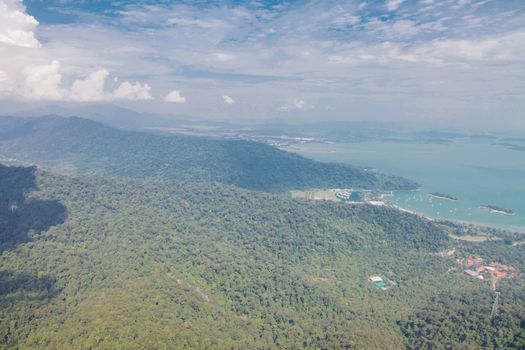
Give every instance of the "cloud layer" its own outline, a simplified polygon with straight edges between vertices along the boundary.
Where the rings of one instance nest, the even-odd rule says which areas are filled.
[[[145,100],[152,99],[149,85],[138,82],[132,83],[125,81],[112,92],[105,91],[106,79],[110,74],[107,69],[100,69],[90,72],[87,77],[75,79],[69,89],[63,82],[63,66],[58,58],[37,40],[35,33],[39,23],[33,16],[28,15],[21,0],[0,0],[0,53],[3,57],[0,63],[0,92],[7,93],[10,97],[34,100],[66,101],[73,102],[94,102],[118,100]],[[78,62],[74,63],[68,70],[75,69]],[[70,52],[65,52],[65,58],[70,59]],[[69,47],[66,51],[74,51]],[[41,62],[51,60],[47,63]]]
[[[177,109],[189,116],[226,119],[247,118],[255,119],[281,117],[301,119],[376,120],[427,120],[466,125],[491,124],[496,116],[503,116],[510,125],[523,125],[525,85],[525,15],[518,0],[501,1],[489,0],[354,1],[254,2],[144,3],[108,2],[103,10],[90,8],[89,2],[63,2],[55,1],[26,3],[27,11],[20,1],[0,0],[0,98],[50,100],[79,102],[153,100],[148,106],[157,112],[172,112],[169,103],[183,104]],[[56,17],[40,16],[55,11]],[[69,21],[60,20],[65,13]],[[230,108],[217,108],[222,103]]]

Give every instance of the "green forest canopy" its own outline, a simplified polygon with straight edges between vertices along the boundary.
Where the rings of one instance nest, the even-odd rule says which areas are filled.
[[[59,176],[33,169],[0,166],[0,229],[2,236],[0,263],[0,343],[7,348],[47,348],[51,349],[90,348],[142,349],[146,348],[231,349],[304,348],[414,348],[452,349],[461,348],[524,348],[525,291],[523,277],[501,281],[499,309],[494,317],[490,316],[494,294],[490,282],[466,277],[452,259],[446,259],[435,253],[453,248],[466,254],[484,254],[525,269],[525,245],[513,246],[504,241],[476,244],[449,239],[447,226],[389,208],[298,200],[217,183],[196,183],[153,180],[105,178],[96,176]],[[398,285],[383,291],[373,287],[367,280],[370,275],[380,275]]]

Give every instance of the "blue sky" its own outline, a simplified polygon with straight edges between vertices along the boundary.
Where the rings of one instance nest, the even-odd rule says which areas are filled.
[[[137,110],[209,119],[250,121],[276,118],[300,121],[335,120],[418,121],[448,126],[493,129],[525,130],[525,1],[507,0],[270,1],[86,1],[0,0],[0,99],[7,101],[23,101],[45,103],[113,103]]]

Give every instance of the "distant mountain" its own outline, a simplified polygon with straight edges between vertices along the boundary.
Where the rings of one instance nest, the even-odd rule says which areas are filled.
[[[403,178],[384,175],[341,164],[317,162],[292,153],[282,151],[262,143],[240,140],[227,140],[176,135],[166,136],[116,129],[93,121],[74,117],[68,118],[49,116],[35,119],[0,118],[0,155],[37,164],[57,170],[140,178],[157,178],[200,181],[216,181],[251,189],[269,191],[281,191],[293,189],[349,187],[373,189],[413,189],[418,185]]]
[[[68,104],[56,105],[50,104],[44,105],[30,106],[23,108],[19,106],[17,111],[10,113],[10,115],[22,117],[32,117],[36,115],[42,116],[45,115],[53,115],[65,117],[75,116],[95,121],[119,128],[137,130],[153,127],[173,127],[179,124],[189,122],[181,118],[169,118],[150,113],[144,113],[125,108],[108,103],[89,104],[83,105],[75,104]]]

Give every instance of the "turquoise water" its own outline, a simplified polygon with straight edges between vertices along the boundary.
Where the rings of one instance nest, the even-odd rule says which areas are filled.
[[[295,145],[291,150],[304,156],[322,161],[333,161],[374,168],[381,172],[405,177],[417,181],[422,187],[420,191],[397,192],[389,200],[400,207],[433,217],[478,223],[492,226],[505,227],[525,232],[525,151],[511,150],[486,139],[461,139],[448,144],[424,143],[374,142],[340,143],[333,144],[313,143]],[[478,207],[482,204],[489,204],[511,209],[516,215],[510,216],[492,213]],[[429,197],[428,192],[438,192],[458,198],[457,202]]]

